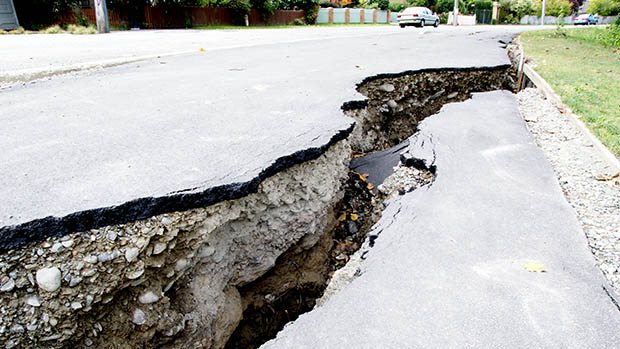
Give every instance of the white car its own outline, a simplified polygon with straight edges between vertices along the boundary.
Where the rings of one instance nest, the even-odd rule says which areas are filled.
[[[432,25],[436,28],[439,24],[439,17],[435,14],[429,9],[425,7],[409,7],[397,15],[397,20],[400,27],[403,28],[408,25],[412,25],[420,27],[424,27],[426,25]]]

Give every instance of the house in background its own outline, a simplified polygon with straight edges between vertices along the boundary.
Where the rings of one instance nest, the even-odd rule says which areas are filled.
[[[19,24],[15,10],[14,3],[13,5],[13,0],[0,0],[0,29],[7,30],[11,30],[19,27]]]

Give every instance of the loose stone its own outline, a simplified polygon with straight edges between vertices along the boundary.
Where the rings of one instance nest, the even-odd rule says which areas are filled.
[[[64,248],[62,244],[63,243],[58,242],[54,243],[50,249],[51,252],[56,253],[60,252],[65,249]]]
[[[167,246],[166,244],[161,242],[158,242],[154,245],[152,254],[155,255],[157,255],[161,253],[165,250]]]
[[[127,248],[125,252],[125,258],[128,262],[132,263],[131,262],[135,261],[139,253],[139,249],[137,248]]]
[[[102,263],[107,262],[111,260],[111,257],[109,253],[102,253],[98,255],[97,260]]]
[[[143,304],[151,304],[156,302],[159,300],[159,296],[155,294],[155,293],[151,291],[148,291],[139,296],[139,302]]]
[[[51,267],[49,268],[43,268],[37,271],[36,276],[36,281],[38,286],[42,289],[49,292],[54,292],[60,288],[61,284],[61,271],[56,267]]]
[[[390,84],[384,84],[380,86],[379,85],[379,89],[385,92],[393,92],[395,89],[394,85]]]
[[[146,316],[144,312],[140,309],[135,309],[135,310],[132,317],[132,322],[137,325],[143,325],[146,321]]]
[[[0,286],[0,292],[9,292],[13,290],[15,286],[15,284],[14,280],[9,278],[5,283]]]
[[[30,296],[26,299],[26,304],[27,304],[34,307],[39,307],[41,304],[39,300],[38,296],[34,295]]]

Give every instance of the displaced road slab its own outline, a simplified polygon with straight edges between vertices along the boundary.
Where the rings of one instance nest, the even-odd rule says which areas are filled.
[[[620,312],[606,292],[604,279],[596,267],[582,231],[573,211],[565,201],[548,160],[536,145],[519,114],[515,96],[505,91],[474,94],[471,100],[444,106],[440,113],[423,120],[418,133],[411,138],[407,156],[418,157],[437,167],[436,180],[428,187],[406,194],[389,206],[371,234],[380,235],[360,266],[360,275],[322,306],[302,316],[279,333],[277,338],[265,344],[263,348],[323,348],[334,347],[389,348],[419,347],[438,348],[524,348],[614,348],[620,346]]]
[[[403,30],[386,35],[385,31],[356,37],[330,37],[301,41],[187,54],[138,62],[94,72],[77,73],[0,90],[0,134],[0,198],[0,250],[15,247],[33,240],[149,217],[156,214],[206,206],[219,201],[241,197],[255,190],[260,180],[286,167],[318,157],[332,143],[347,136],[353,121],[342,114],[342,103],[365,98],[356,91],[356,84],[370,76],[426,68],[459,67],[494,67],[510,64],[499,40],[506,40],[521,28],[489,28],[485,30]]]

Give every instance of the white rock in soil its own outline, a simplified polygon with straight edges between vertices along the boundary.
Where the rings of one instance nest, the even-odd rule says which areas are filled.
[[[39,307],[41,304],[39,299],[38,296],[34,295],[32,295],[28,297],[27,296],[26,303],[27,304],[34,307]]]
[[[72,240],[65,240],[67,241],[62,241],[61,243],[63,247],[67,248],[71,248],[73,245],[74,241]]]
[[[135,309],[135,310],[132,317],[132,322],[137,325],[143,325],[146,321],[146,316],[144,312],[140,309],[138,308],[139,309]]]
[[[78,310],[82,308],[83,307],[81,303],[76,301],[77,302],[72,302],[70,306],[73,310]]]
[[[49,292],[54,292],[60,288],[61,284],[61,271],[56,267],[51,267],[49,268],[43,268],[37,271],[36,276],[36,281],[38,286],[42,289]]]
[[[84,261],[91,264],[97,263],[97,257],[93,255],[91,255],[84,257]]]
[[[15,281],[9,278],[7,282],[3,284],[0,288],[0,292],[9,292],[13,290],[15,286]]]
[[[151,304],[157,302],[160,298],[158,295],[151,291],[148,291],[140,295],[138,299],[140,303],[145,304]]]
[[[157,255],[161,253],[167,248],[167,244],[162,242],[158,242],[154,245],[152,254],[155,255]]]
[[[180,271],[184,270],[187,266],[188,265],[188,261],[185,259],[179,259],[175,264],[175,269],[176,271]]]
[[[139,270],[132,271],[127,273],[126,276],[128,279],[133,280],[137,279],[143,275],[144,273],[144,269],[137,269]]]
[[[137,248],[127,248],[125,252],[125,259],[128,260],[126,261],[131,263],[131,262],[135,261],[138,256],[139,252],[139,249]]]
[[[60,252],[65,249],[64,248],[63,245],[59,242],[55,242],[50,249],[51,252],[56,253]]]
[[[110,254],[106,252],[102,253],[97,256],[97,260],[101,263],[104,263],[109,261],[112,259]]]
[[[380,86],[379,85],[379,89],[385,92],[391,92],[395,90],[395,89],[394,85],[390,84],[384,84]]]

